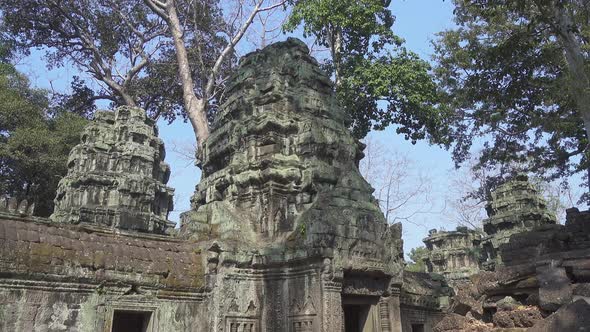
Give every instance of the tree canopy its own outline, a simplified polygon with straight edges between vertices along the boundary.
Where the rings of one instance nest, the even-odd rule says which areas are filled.
[[[78,143],[80,134],[87,120],[78,114],[65,111],[62,104],[51,105],[46,91],[31,88],[27,79],[10,64],[3,62],[0,66],[0,195],[24,199],[35,204],[35,215],[47,216],[53,211],[53,201],[58,182],[65,175],[68,155],[71,148]],[[75,98],[63,96],[64,103],[74,103]]]
[[[505,0],[481,0],[475,1],[455,0],[455,22],[457,27],[440,33],[435,44],[435,72],[443,93],[442,104],[450,109],[452,129],[447,135],[454,141],[453,156],[456,163],[460,164],[469,158],[470,151],[479,136],[484,141],[477,168],[500,169],[498,177],[492,181],[496,183],[521,171],[533,172],[547,180],[566,179],[575,173],[586,172],[590,166],[588,159],[588,133],[590,129],[590,84],[588,80],[590,73],[590,1],[541,0],[529,1]]]
[[[133,106],[147,101],[140,100],[141,95],[136,95],[132,90],[137,89],[138,80],[146,70],[148,65],[163,46],[162,38],[165,32],[165,27],[159,18],[150,14],[149,8],[136,0],[25,0],[9,1],[1,0],[0,4],[5,28],[12,38],[13,43],[26,53],[32,48],[43,48],[46,52],[49,66],[56,67],[73,64],[94,77],[101,85],[93,98],[110,100],[115,103]]]
[[[0,0],[0,9],[7,34],[11,42],[24,52],[34,48],[45,49],[49,66],[61,66],[74,64],[78,69],[91,75],[96,82],[92,89],[81,85],[82,80],[75,82],[77,91],[85,93],[90,102],[100,99],[110,100],[113,105],[142,106],[154,120],[161,117],[173,122],[179,116],[193,125],[195,136],[202,142],[208,135],[209,115],[215,111],[222,100],[223,84],[236,61],[235,48],[251,25],[254,18],[262,12],[282,6],[283,2],[268,4],[270,0],[256,0],[252,6],[242,1],[237,1],[234,9],[220,1],[156,0]],[[222,6],[230,12],[224,13]]]
[[[46,50],[50,66],[74,64],[97,80],[100,89],[88,89],[81,80],[74,82],[76,90],[88,100],[107,99],[114,103],[143,107],[154,117],[163,116],[172,122],[179,114],[190,121],[199,140],[204,140],[208,134],[209,113],[214,112],[223,98],[223,84],[235,62],[235,48],[259,14],[277,8],[287,9],[286,1],[255,0],[251,6],[241,2],[234,16],[229,7],[218,1],[150,0],[20,0],[14,1],[0,0],[0,9],[12,42],[24,50],[41,47]],[[429,137],[433,142],[444,143],[447,136],[441,134],[445,117],[436,106],[438,96],[428,63],[403,46],[403,40],[391,31],[394,17],[388,7],[390,1],[368,0],[350,2],[331,0],[303,0],[289,2],[291,11],[284,29],[291,32],[302,24],[305,36],[316,37],[316,44],[330,48],[331,57],[324,67],[333,75],[338,96],[351,117],[351,127],[356,137],[363,138],[371,129],[382,129],[394,123],[398,132],[414,142]]]
[[[383,129],[390,125],[397,125],[397,132],[413,142],[420,139],[430,138],[432,142],[444,143],[443,126],[444,114],[436,107],[437,97],[436,85],[429,73],[430,65],[416,54],[406,49],[403,45],[404,41],[391,30],[395,18],[388,8],[390,1],[376,0],[348,1],[328,0],[304,0],[294,1],[292,12],[285,26],[286,31],[292,31],[299,26],[303,26],[304,36],[314,38],[316,44],[329,48],[331,56],[324,68],[333,75],[339,101],[353,119],[351,125],[354,135],[362,139],[371,129]]]
[[[406,271],[419,272],[427,272],[427,268],[425,263],[423,259],[428,255],[428,250],[424,246],[420,246],[411,249],[408,255],[411,260],[406,266]]]

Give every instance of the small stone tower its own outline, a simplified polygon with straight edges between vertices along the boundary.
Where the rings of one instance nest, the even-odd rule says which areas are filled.
[[[429,235],[423,240],[428,251],[428,256],[424,258],[428,271],[442,274],[450,281],[460,281],[467,280],[469,276],[473,275],[479,271],[479,247],[482,235],[480,230],[469,229],[464,226],[458,226],[455,231],[438,231],[435,229],[429,231]]]
[[[60,181],[55,200],[55,210],[51,217],[52,222],[77,224],[83,223],[112,228],[124,229],[163,234],[173,224],[167,220],[168,214],[173,208],[173,189],[166,186],[170,173],[169,167],[164,161],[165,154],[163,141],[157,136],[157,129],[153,121],[147,117],[145,111],[137,108],[121,107],[113,111],[100,111],[96,113],[94,121],[86,127],[81,137],[81,143],[73,148],[68,159],[68,174]]]
[[[527,175],[521,174],[513,179],[501,185],[491,194],[491,198],[486,207],[488,218],[483,221],[483,228],[487,236],[482,240],[483,254],[483,267],[486,269],[493,269],[497,260],[498,249],[500,245],[508,242],[511,235],[524,232],[529,231],[536,227],[547,224],[555,224],[557,220],[556,216],[547,209],[547,203],[534,187],[528,180]]]

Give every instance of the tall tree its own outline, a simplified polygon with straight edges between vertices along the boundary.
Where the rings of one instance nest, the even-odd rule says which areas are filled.
[[[484,137],[486,141],[477,167],[491,169],[501,165],[516,164],[549,180],[560,178],[565,179],[573,174],[589,171],[590,103],[590,0],[480,0],[474,1],[454,0],[456,28],[442,32],[435,44],[436,75],[446,95],[443,104],[453,111],[453,129],[448,134],[454,141],[453,154],[457,165],[466,160],[476,137]],[[508,176],[515,170],[505,167],[504,176]]]
[[[92,99],[107,99],[119,104],[134,106],[139,104],[131,89],[136,80],[144,73],[148,65],[159,51],[164,42],[163,37],[167,28],[156,15],[152,15],[149,9],[139,1],[125,0],[0,0],[0,8],[2,12],[4,24],[16,44],[25,52],[32,48],[43,48],[47,51],[48,65],[53,66],[62,66],[72,63],[82,70],[91,74],[103,87]]]
[[[223,82],[227,77],[223,72],[223,67],[228,65],[231,61],[236,47],[259,14],[283,6],[286,1],[280,1],[269,4],[267,0],[255,0],[251,8],[241,1],[228,23],[219,21],[216,32],[222,32],[228,37],[222,40],[219,47],[212,48],[198,31],[192,29],[200,20],[191,19],[191,14],[198,16],[200,7],[195,8],[195,1],[171,0],[144,0],[147,5],[161,18],[166,22],[174,46],[182,94],[184,109],[191,123],[199,145],[209,136],[209,123],[207,115],[210,103],[214,99],[220,100],[222,89],[216,89],[223,86]],[[191,63],[188,49],[192,44],[198,53],[206,52],[212,56],[213,62],[209,69],[203,63],[203,56],[199,57],[201,69],[201,82],[196,82],[193,75],[194,67]],[[201,6],[206,6],[206,2],[202,2]]]
[[[84,126],[88,122],[85,118],[77,114],[65,111],[59,107],[50,107],[48,96],[46,91],[31,88],[26,77],[16,71],[14,67],[3,61],[0,65],[0,195],[26,199],[36,206],[34,213],[41,216],[47,216],[53,211],[53,201],[58,183],[61,177],[65,175],[68,155],[71,148],[79,142],[79,137]],[[63,100],[72,101],[71,97]]]
[[[437,101],[436,85],[429,74],[429,64],[403,46],[403,40],[392,32],[391,28],[395,18],[387,7],[390,1],[376,0],[346,1],[332,0],[293,0],[293,9],[284,29],[292,31],[302,24],[305,37],[314,37],[315,43],[328,48],[330,52],[330,59],[326,62],[325,69],[333,75],[337,94],[342,105],[352,117],[352,128],[355,135],[361,139],[372,129],[382,129],[392,124],[397,125],[397,132],[414,141],[428,137],[434,142],[441,143],[444,116],[435,106]]]
[[[153,118],[163,117],[172,121],[179,115],[190,121],[200,144],[209,134],[208,114],[215,111],[222,99],[223,84],[236,60],[235,49],[251,26],[258,15],[283,6],[285,1],[253,0],[238,0],[234,7],[216,0],[52,0],[0,0],[0,10],[13,41],[25,51],[31,48],[44,48],[47,52],[50,66],[61,66],[72,62],[80,69],[91,74],[102,88],[94,92],[90,99],[108,99],[114,103],[146,108]],[[91,91],[80,85],[77,81],[78,92],[87,93]]]

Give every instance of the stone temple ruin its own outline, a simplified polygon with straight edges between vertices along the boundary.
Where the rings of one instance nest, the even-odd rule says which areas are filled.
[[[68,159],[68,175],[60,181],[55,202],[55,210],[51,217],[52,222],[60,223],[87,224],[162,234],[175,225],[167,221],[168,213],[173,207],[172,198],[174,189],[164,186],[170,175],[169,166],[163,162],[165,155],[163,142],[157,135],[157,131],[152,120],[147,118],[142,110],[132,108],[122,107],[115,112],[98,112],[93,122],[85,128],[81,138],[81,143],[73,148]]]
[[[447,280],[452,281],[463,281],[479,271],[479,251],[482,234],[478,231],[469,229],[466,227],[457,227],[456,231],[438,231],[435,229],[429,231],[429,236],[423,240],[428,251],[428,256],[423,259],[429,273],[438,273],[444,275]]]
[[[527,175],[518,175],[516,178],[498,187],[491,195],[492,196],[486,207],[488,218],[483,221],[483,229],[486,235],[482,240],[482,260],[485,260],[484,268],[493,270],[494,266],[497,262],[501,262],[498,256],[499,248],[502,244],[507,243],[513,234],[525,232],[544,225],[555,224],[557,220],[555,215],[548,211],[546,202],[529,181]]]
[[[111,112],[99,112],[69,156],[67,176],[59,183],[54,214],[48,219],[30,216],[28,203],[8,200],[0,207],[0,331],[53,331],[148,332],[162,331],[271,332],[391,332],[468,331],[475,324],[480,327],[517,321],[517,316],[502,308],[518,303],[536,308],[532,316],[553,329],[549,314],[585,310],[575,299],[590,299],[588,261],[590,246],[590,214],[571,209],[565,226],[554,224],[526,185],[512,185],[512,191],[499,189],[490,206],[485,236],[462,228],[454,232],[431,232],[425,242],[431,246],[430,273],[404,272],[401,224],[388,225],[369,187],[357,169],[362,147],[347,130],[348,119],[335,100],[331,83],[301,41],[290,39],[244,56],[227,87],[227,98],[213,124],[211,134],[200,151],[202,178],[192,198],[190,211],[183,212],[178,230],[168,219],[174,190],[166,186],[170,172],[155,125],[141,109],[124,107]],[[495,272],[476,270],[479,241],[491,243]],[[528,230],[509,236],[504,231],[510,227]]]
[[[543,226],[556,224],[557,218],[547,208],[547,203],[530,182],[527,176],[521,174],[501,185],[491,193],[491,198],[486,207],[488,218],[482,221],[483,225],[483,232],[458,226],[456,231],[438,231],[434,229],[429,231],[429,235],[423,241],[429,254],[423,258],[429,272],[443,274],[449,281],[464,281],[481,270],[493,270],[499,265],[503,264],[501,246],[509,242],[513,235],[529,232]]]
[[[590,290],[590,264],[590,211],[581,212],[574,208],[568,210],[565,226],[556,224],[556,217],[548,211],[546,203],[525,175],[518,176],[495,189],[486,207],[489,218],[482,221],[484,234],[462,227],[450,232],[432,230],[424,241],[429,254],[423,258],[430,272],[442,275],[455,290],[444,318],[436,327],[434,331],[525,331],[527,327],[531,331],[583,331],[590,326]],[[457,257],[466,257],[470,258],[457,264]]]
[[[373,190],[360,174],[357,165],[362,147],[347,130],[348,119],[335,101],[332,84],[302,42],[291,39],[245,56],[227,88],[227,98],[201,151],[202,178],[192,199],[192,209],[182,214],[179,231],[166,218],[172,207],[172,189],[166,186],[170,171],[164,160],[164,148],[153,122],[140,109],[123,107],[111,112],[99,112],[69,156],[67,176],[59,183],[55,211],[49,220],[16,213],[0,213],[0,331],[215,331],[238,332],[275,331],[429,331],[442,317],[440,299],[450,295],[443,281],[417,275],[403,275],[401,225],[387,223],[372,194]]]

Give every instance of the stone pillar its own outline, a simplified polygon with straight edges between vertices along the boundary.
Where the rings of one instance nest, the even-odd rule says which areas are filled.
[[[391,295],[386,298],[382,298],[379,303],[381,319],[381,332],[402,332],[401,310],[400,301],[400,291],[401,291],[399,287],[391,288],[390,291]],[[389,324],[386,323],[385,316],[388,320]]]
[[[341,282],[327,281],[323,281],[322,286],[322,323],[321,332],[344,332],[344,326],[342,302],[341,298],[342,286]]]

